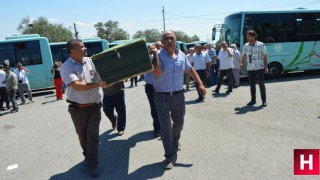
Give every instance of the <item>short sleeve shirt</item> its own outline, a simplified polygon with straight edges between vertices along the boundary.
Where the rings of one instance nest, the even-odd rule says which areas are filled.
[[[66,92],[68,100],[81,104],[94,103],[99,103],[101,100],[101,96],[99,93],[99,87],[84,91],[78,91],[72,88],[73,87],[68,85],[75,81],[77,81],[89,83],[97,83],[102,80],[101,79],[99,75],[96,71],[95,67],[91,59],[87,57],[84,57],[83,62],[84,63],[80,63],[71,58],[69,58],[66,62],[62,64],[60,71],[61,76],[63,81],[67,86],[67,90]]]
[[[201,54],[194,53],[192,58],[191,61],[191,62],[195,64],[194,65],[195,70],[206,70],[206,64],[210,62],[211,60],[208,54],[203,52],[201,52]]]
[[[178,91],[183,89],[184,75],[185,71],[186,71],[192,68],[192,67],[187,58],[183,52],[177,49],[175,49],[176,54],[175,58],[171,57],[163,47],[158,53],[159,60],[161,65],[162,73],[160,76],[155,76],[154,83],[154,87],[156,92],[171,92]]]
[[[266,48],[265,46],[262,42],[258,41],[256,41],[254,45],[255,46],[253,46],[248,43],[247,43],[244,45],[242,55],[246,55],[247,59],[247,70],[250,71],[255,70],[264,69],[264,63],[263,56],[267,54]]]
[[[220,50],[218,57],[218,58],[220,61],[220,70],[224,70],[234,68],[233,63],[233,57],[229,57],[227,52],[223,50]],[[232,49],[230,48],[226,49],[233,55],[234,53]]]

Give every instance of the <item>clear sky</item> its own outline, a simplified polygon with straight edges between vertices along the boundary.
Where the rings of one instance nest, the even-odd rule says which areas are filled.
[[[97,35],[93,25],[98,22],[106,22],[110,20],[119,22],[121,28],[128,32],[131,38],[135,31],[155,28],[163,32],[162,9],[164,6],[166,23],[166,30],[180,30],[191,36],[195,34],[199,36],[201,40],[207,41],[211,36],[211,30],[214,25],[223,23],[224,17],[232,13],[242,11],[265,10],[292,10],[296,8],[305,8],[311,10],[320,10],[320,0],[267,0],[263,1],[259,0],[245,0],[241,1],[233,0],[161,0],[154,1],[146,0],[55,0],[1,0],[0,21],[0,41],[7,36],[18,34],[17,27],[23,18],[28,16],[32,19],[36,19],[39,17],[46,17],[50,23],[54,23],[63,24],[64,27],[69,28],[73,31],[73,23],[76,23],[77,29],[81,38],[92,37]]]

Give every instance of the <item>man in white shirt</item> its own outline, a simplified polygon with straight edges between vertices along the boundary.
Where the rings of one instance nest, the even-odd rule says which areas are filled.
[[[235,80],[234,84],[234,88],[236,88],[240,86],[240,77],[241,61],[241,57],[242,59],[240,51],[238,50],[236,44],[231,44],[230,47],[234,50],[233,61],[234,69],[233,67],[233,72],[234,82]]]
[[[194,48],[196,53],[194,53],[192,60],[191,58],[191,63],[198,74],[202,82],[206,82],[206,77],[207,79],[210,75],[210,67],[211,69],[210,62],[211,62],[210,58],[208,54],[204,52],[202,52],[202,48],[201,44],[195,44],[195,46]],[[196,102],[200,102],[204,100],[204,98],[200,92],[198,88],[198,84],[196,82],[196,88],[199,96]]]
[[[218,58],[220,61],[220,66],[217,85],[216,89],[212,92],[219,93],[220,88],[222,83],[222,81],[225,75],[227,75],[228,83],[228,90],[225,92],[228,94],[232,92],[233,81],[232,76],[232,69],[234,68],[233,63],[233,53],[234,53],[232,49],[228,47],[227,43],[226,41],[222,41],[221,44],[221,49],[219,53]]]
[[[195,53],[194,47],[190,47],[192,48],[189,48],[189,54],[187,54],[187,58],[190,64],[191,64],[192,58],[193,58],[193,54]],[[185,81],[186,85],[186,89],[187,91],[191,89],[189,89],[190,84],[191,76],[186,73],[185,72],[186,77]]]
[[[5,110],[3,106],[3,102],[5,101],[7,106],[7,109],[9,109],[9,102],[6,89],[5,81],[6,77],[6,73],[3,70],[3,66],[4,65],[0,64],[0,111],[4,111]]]
[[[27,73],[31,72],[27,69],[28,68],[23,67],[21,62],[18,62],[16,65],[16,69],[14,71],[18,79],[18,90],[21,101],[21,105],[25,104],[25,102],[24,91],[26,90],[28,94],[28,98],[30,101],[31,102],[35,102],[32,97],[31,89],[29,83],[27,75]]]

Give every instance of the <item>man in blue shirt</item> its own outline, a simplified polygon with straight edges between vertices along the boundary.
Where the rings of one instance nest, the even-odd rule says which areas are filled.
[[[206,93],[206,90],[203,84],[195,70],[188,61],[184,53],[175,48],[176,44],[176,35],[171,31],[165,31],[162,35],[162,42],[164,46],[158,53],[156,48],[151,49],[154,56],[154,69],[153,74],[156,76],[154,80],[154,87],[155,91],[154,96],[155,104],[158,115],[161,128],[161,137],[165,152],[164,168],[168,170],[173,167],[177,159],[177,150],[181,149],[179,141],[184,122],[185,108],[185,98],[183,92],[183,85],[184,73],[189,74],[196,82],[199,86],[199,91],[204,97]],[[173,125],[171,122],[172,119]]]

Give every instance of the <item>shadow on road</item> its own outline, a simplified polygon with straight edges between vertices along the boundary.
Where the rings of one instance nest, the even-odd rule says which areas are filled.
[[[130,149],[134,147],[138,143],[144,141],[148,141],[154,139],[152,135],[152,131],[148,131],[139,133],[131,137],[127,140],[111,140],[117,136],[115,134],[111,134],[112,130],[108,130],[100,136],[99,155],[99,168],[101,172],[100,177],[94,179],[140,179],[138,180],[158,178],[162,176],[164,172],[162,162],[158,162],[142,166],[132,173],[128,174],[129,168]],[[84,179],[90,179],[88,172],[87,174],[85,168],[80,161],[80,163],[71,168],[67,171],[59,174],[54,175],[49,179],[54,180],[64,180],[75,179],[79,180]],[[188,167],[188,165],[180,165],[183,166]]]
[[[263,109],[263,108],[259,106],[260,107],[256,106],[244,106],[242,107],[236,107],[235,109],[236,113],[234,114],[245,114],[249,112],[253,112]]]

